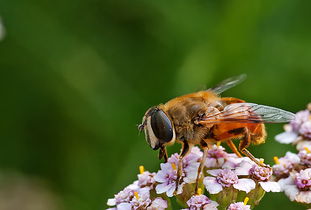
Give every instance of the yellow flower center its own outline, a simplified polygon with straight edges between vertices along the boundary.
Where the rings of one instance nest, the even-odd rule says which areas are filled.
[[[140,174],[144,173],[144,170],[145,172],[144,166],[140,165],[142,166],[139,166],[139,168]]]
[[[275,157],[273,158],[275,163],[276,164],[280,164],[279,158],[277,156],[273,156]]]
[[[174,170],[177,170],[176,164],[172,163],[171,165]]]
[[[135,197],[138,201],[139,197],[138,192],[135,191],[134,194]]]
[[[246,196],[244,200],[244,205],[248,205],[247,204],[249,200],[248,196],[247,198]]]
[[[308,147],[304,147],[304,149],[307,153],[311,153],[310,149]]]

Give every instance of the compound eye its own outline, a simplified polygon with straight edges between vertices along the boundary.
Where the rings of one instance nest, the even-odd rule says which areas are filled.
[[[172,124],[170,120],[165,113],[161,110],[156,110],[151,116],[151,127],[155,136],[163,143],[171,141],[173,138],[173,128]]]

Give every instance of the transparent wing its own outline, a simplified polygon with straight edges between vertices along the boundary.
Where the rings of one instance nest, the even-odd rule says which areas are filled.
[[[208,123],[233,122],[244,123],[283,123],[288,122],[294,119],[295,115],[292,113],[278,108],[262,105],[251,103],[235,103],[229,105],[224,108],[224,110],[219,113],[205,116],[200,119],[199,123],[205,124]]]
[[[208,90],[210,90],[217,94],[220,94],[225,91],[235,86],[240,83],[246,79],[246,74],[243,74],[241,75],[229,78],[216,85],[217,86]]]

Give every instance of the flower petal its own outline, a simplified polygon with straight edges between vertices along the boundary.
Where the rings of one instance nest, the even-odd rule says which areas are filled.
[[[287,185],[289,186],[285,186],[287,187],[283,189],[285,193],[289,198],[291,201],[294,201],[296,197],[296,196],[299,192],[298,188],[294,185]]]
[[[114,199],[108,199],[107,204],[108,206],[112,206],[116,205],[116,200]]]
[[[235,172],[238,175],[247,175],[245,176],[249,175],[249,171],[252,167],[254,164],[254,162],[244,161],[243,161],[238,165],[240,166],[236,167]]]
[[[281,191],[281,187],[280,187],[279,183],[270,181],[266,182],[259,182],[260,186],[264,189],[264,191],[268,192],[272,191],[270,192],[279,192]]]
[[[166,193],[168,197],[172,197],[174,193],[175,189],[175,185],[171,185],[170,187],[166,192]]]
[[[160,194],[165,192],[169,190],[171,186],[172,185],[168,185],[165,183],[161,183],[163,184],[159,184],[156,186],[156,190],[157,194]]]
[[[296,200],[297,202],[306,203],[310,204],[311,202],[311,191],[303,191],[297,194],[299,195],[296,196]]]
[[[223,169],[214,169],[212,170],[207,170],[208,173],[213,176],[217,176],[222,170]]]
[[[242,178],[243,179],[239,179],[237,184],[232,185],[235,186],[233,187],[239,190],[244,191],[247,193],[254,189],[256,185],[254,181],[252,179]]]
[[[294,185],[294,181],[293,181],[292,177],[287,177],[289,178],[284,178],[279,180],[278,182],[280,186],[282,191],[285,191],[283,190],[287,188],[286,187],[290,185]]]
[[[222,184],[221,186],[218,182],[217,184],[216,178],[212,177],[205,177],[203,182],[207,191],[211,194],[216,194],[223,190]]]
[[[209,204],[204,205],[204,206],[203,210],[217,210],[218,208],[217,209],[218,203],[216,202],[211,200]]]
[[[297,133],[290,131],[289,132],[285,132],[281,133],[276,136],[275,135],[275,139],[279,142],[284,144],[288,144],[293,142],[297,139],[298,135]]]
[[[119,203],[121,204],[117,205],[117,210],[131,210],[132,208],[131,209],[131,204],[129,203]]]

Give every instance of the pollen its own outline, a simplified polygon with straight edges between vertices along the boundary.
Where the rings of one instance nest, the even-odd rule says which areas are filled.
[[[173,170],[177,170],[176,164],[172,163],[171,165],[173,169]]]
[[[135,198],[138,200],[139,198],[138,192],[136,190],[134,193]]]
[[[308,147],[304,147],[304,149],[307,153],[311,153],[310,149]]]
[[[139,165],[139,170],[140,174],[143,174],[145,170],[143,165],[141,165],[140,167]]]
[[[197,189],[197,194],[200,195],[202,195],[202,189],[200,188]]]
[[[244,205],[248,205],[247,204],[249,200],[249,197],[245,197],[244,202],[243,201]]]
[[[280,164],[279,158],[277,156],[273,156],[275,157],[273,158],[275,163],[276,164]]]
[[[259,162],[262,164],[264,164],[264,159],[262,158],[260,158]]]
[[[216,144],[218,148],[221,144],[221,141],[219,141],[216,143]]]

